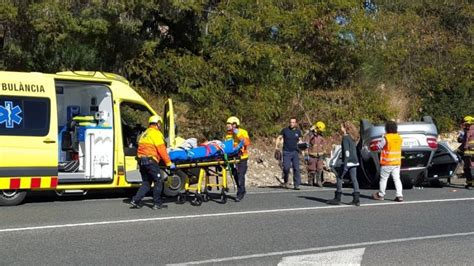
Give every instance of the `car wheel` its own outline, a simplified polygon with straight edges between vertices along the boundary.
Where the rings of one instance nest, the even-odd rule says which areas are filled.
[[[25,198],[27,194],[27,192],[26,191],[16,190],[1,190],[0,193],[0,206],[14,206],[20,204]]]

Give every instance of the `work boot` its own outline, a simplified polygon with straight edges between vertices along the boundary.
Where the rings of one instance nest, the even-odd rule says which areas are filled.
[[[383,202],[384,198],[385,197],[379,196],[381,195],[377,192],[373,194],[372,193],[372,198],[375,200],[382,200]]]
[[[360,206],[360,192],[354,192],[353,195],[353,202],[352,200],[351,205]]]
[[[151,208],[152,210],[156,210],[163,209],[169,207],[166,205],[164,205],[160,203],[161,204],[154,204]]]
[[[136,209],[140,209],[142,207],[139,202],[135,202],[133,199],[131,202],[130,200],[130,205],[133,205],[129,208]]]
[[[465,187],[466,189],[471,190],[472,188],[472,182],[471,181],[467,181]]]
[[[322,180],[321,180],[317,177],[316,176],[316,181],[315,186],[317,186],[321,188],[323,187]]]
[[[403,197],[398,196],[393,200],[396,202],[403,202],[403,200],[404,202]]]
[[[323,179],[322,170],[321,172],[317,172],[316,175],[316,181],[317,179],[316,186],[317,186],[321,188],[323,187]]]
[[[341,203],[342,192],[337,192],[336,190],[334,199],[330,200],[327,201],[327,204],[332,205],[340,205]]]

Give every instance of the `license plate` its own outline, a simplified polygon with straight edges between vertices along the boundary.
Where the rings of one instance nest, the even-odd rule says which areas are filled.
[[[418,146],[418,142],[417,140],[409,139],[404,139],[403,142],[403,146]]]

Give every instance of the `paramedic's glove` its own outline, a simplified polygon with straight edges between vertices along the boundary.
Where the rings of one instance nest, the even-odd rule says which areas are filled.
[[[277,149],[276,149],[274,153],[274,158],[278,161],[280,161],[282,159],[282,155],[281,150]]]
[[[170,170],[175,170],[176,169],[176,165],[173,163],[169,166]]]
[[[239,132],[239,131],[236,127],[234,130],[233,128],[233,132],[236,136]]]

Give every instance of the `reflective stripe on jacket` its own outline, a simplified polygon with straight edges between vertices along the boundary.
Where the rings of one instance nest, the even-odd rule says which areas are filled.
[[[137,157],[151,157],[159,163],[162,159],[166,166],[171,166],[171,161],[167,152],[164,137],[162,133],[157,128],[149,127],[140,137],[138,145]]]
[[[396,133],[394,134],[390,133],[385,135],[385,142],[386,142],[381,152],[381,159],[380,164],[383,166],[389,165],[392,166],[397,165],[401,165],[401,153],[402,139],[400,135]]]
[[[248,133],[245,129],[239,128],[238,127],[238,132],[239,133],[235,134],[231,131],[228,131],[225,138],[226,140],[233,139],[234,141],[234,147],[238,146],[241,141],[245,142],[241,150],[242,154],[241,158],[243,159],[248,158],[248,148],[250,144],[250,139]]]

